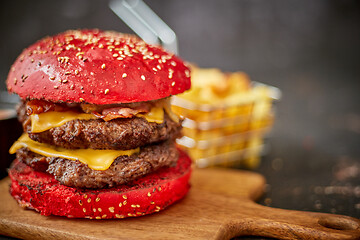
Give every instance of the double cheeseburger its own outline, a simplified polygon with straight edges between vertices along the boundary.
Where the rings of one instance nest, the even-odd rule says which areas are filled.
[[[160,211],[185,196],[188,191],[191,162],[190,158],[175,146],[175,138],[180,135],[181,123],[178,117],[171,112],[169,98],[190,88],[190,71],[179,58],[166,52],[159,47],[150,45],[131,35],[97,30],[75,30],[44,38],[23,51],[12,66],[7,79],[7,85],[9,92],[18,94],[21,100],[18,110],[18,119],[22,123],[24,134],[14,143],[9,152],[17,155],[9,170],[11,180],[10,193],[21,206],[35,210],[44,215],[55,215],[76,218],[104,219],[134,217]]]

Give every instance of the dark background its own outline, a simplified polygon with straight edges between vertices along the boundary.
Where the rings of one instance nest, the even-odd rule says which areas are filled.
[[[271,150],[257,170],[267,178],[268,185],[265,194],[260,203],[274,207],[342,214],[360,218],[360,1],[350,1],[254,0],[206,1],[145,1],[177,33],[181,58],[204,67],[218,67],[225,71],[245,71],[254,80],[281,88],[283,95],[281,101],[277,103],[277,120],[270,139]],[[98,0],[28,1],[13,0],[0,2],[0,88],[4,90],[6,77],[12,63],[22,50],[40,38],[70,29],[79,28],[93,28],[108,29],[126,32],[132,32],[107,6],[107,1]],[[8,137],[15,137],[16,133],[7,134]],[[6,133],[3,127],[1,134]]]

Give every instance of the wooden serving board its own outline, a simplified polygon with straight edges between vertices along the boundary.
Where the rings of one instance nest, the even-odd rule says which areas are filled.
[[[232,237],[253,235],[284,239],[360,239],[360,220],[348,217],[337,215],[276,209],[259,205],[253,202],[262,194],[265,180],[261,175],[255,173],[243,171],[219,169],[197,169],[193,171],[192,182],[192,187],[186,198],[165,210],[155,214],[138,218],[109,220],[69,219],[61,217],[44,217],[34,211],[21,209],[8,192],[9,178],[0,181],[0,234],[27,239],[162,239],[228,239]]]

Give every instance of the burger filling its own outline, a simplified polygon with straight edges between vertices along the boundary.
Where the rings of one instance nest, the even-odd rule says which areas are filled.
[[[126,155],[118,156],[106,170],[94,170],[79,161],[75,161],[59,157],[47,157],[33,152],[27,148],[22,148],[17,151],[16,155],[17,159],[22,161],[33,168],[38,171],[45,171],[55,176],[55,179],[59,181],[62,184],[69,186],[81,188],[97,188],[112,187],[121,184],[127,183],[147,174],[155,171],[163,167],[170,167],[176,165],[178,157],[178,152],[174,144],[168,141],[157,144],[155,144],[144,147],[137,153],[128,156]]]
[[[177,151],[173,140],[180,135],[181,124],[179,120],[171,111],[168,99],[137,103],[104,105],[53,103],[40,100],[23,101],[18,108],[18,117],[23,126],[25,134],[14,144],[10,151],[17,154],[18,159],[40,171],[45,171],[53,175],[62,184],[75,187],[94,188],[112,187],[117,185],[126,183],[163,167],[173,166],[177,161]]]

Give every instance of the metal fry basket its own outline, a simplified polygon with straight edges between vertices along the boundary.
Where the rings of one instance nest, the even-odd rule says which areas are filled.
[[[233,93],[229,96],[221,96],[222,101],[213,101],[212,96],[205,96],[210,102],[200,102],[196,92],[190,99],[183,96],[173,96],[172,103],[173,111],[184,118],[183,125],[184,136],[177,141],[192,157],[199,168],[217,165],[228,166],[240,166],[248,168],[254,168],[259,164],[260,156],[266,152],[266,145],[264,141],[273,125],[274,117],[274,102],[282,97],[280,90],[274,87],[254,82],[244,81],[249,83],[249,88]],[[152,44],[160,44],[171,52],[178,54],[177,40],[175,32],[168,26],[141,0],[110,0],[109,6],[127,25],[145,41]],[[212,75],[201,76],[207,83],[209,79],[231,78],[233,76],[240,77],[239,73],[224,74],[211,70]],[[202,95],[221,90],[224,85],[220,83],[209,88],[198,86],[197,90],[201,89]],[[197,83],[198,76],[192,76],[192,83]],[[193,65],[193,70],[200,70]]]
[[[210,103],[199,103],[196,92],[190,99],[181,95],[172,97],[172,108],[174,112],[184,118],[183,125],[183,137],[177,140],[177,143],[187,151],[193,159],[197,167],[202,168],[212,166],[219,166],[232,167],[237,166],[252,169],[256,168],[260,162],[260,158],[267,150],[265,140],[268,136],[274,121],[275,110],[274,103],[281,98],[281,91],[277,88],[256,82],[249,82],[249,88],[245,91],[234,93],[221,101]],[[193,82],[198,81],[194,77]]]

